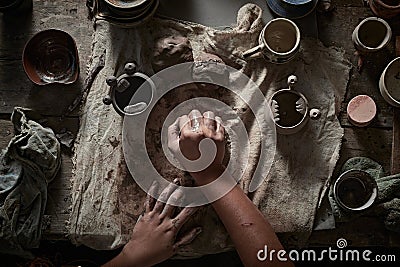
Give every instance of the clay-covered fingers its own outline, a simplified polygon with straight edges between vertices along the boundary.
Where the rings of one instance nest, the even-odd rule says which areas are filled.
[[[182,227],[189,219],[192,215],[196,213],[199,208],[200,207],[186,207],[182,209],[174,219],[172,219],[172,223],[177,233]]]
[[[168,147],[174,152],[178,150],[179,148],[179,144],[180,126],[179,122],[180,118],[180,117],[176,119],[175,122],[168,127]]]
[[[174,250],[175,250],[181,247],[189,244],[202,232],[202,228],[201,227],[197,227],[186,233],[181,237],[178,239],[174,245]]]
[[[191,129],[192,132],[201,132],[201,131],[203,127],[203,116],[200,112],[199,110],[192,110],[189,114],[188,116],[190,121]]]
[[[183,196],[184,198],[183,192],[181,189],[177,189],[171,194],[167,201],[163,210],[160,215],[161,220],[162,219],[167,217],[168,218],[172,217],[175,210],[176,206],[180,206],[183,202]]]
[[[204,126],[203,131],[206,137],[212,137],[215,135],[217,127],[217,124],[215,120],[215,115],[212,111],[208,111],[204,113],[203,114],[203,118]]]
[[[218,140],[223,140],[225,137],[225,131],[221,117],[217,116],[215,117],[216,125],[216,136]]]
[[[165,204],[172,193],[176,190],[177,186],[176,184],[170,183],[162,192],[158,198],[157,202],[155,204],[153,211],[157,213],[161,213],[163,210]]]
[[[158,183],[157,181],[153,181],[152,185],[150,187],[146,198],[145,205],[145,211],[146,213],[150,212],[153,208],[156,202],[156,201],[153,196],[154,196],[158,189]]]
[[[179,133],[180,133],[179,136],[181,136],[183,132],[184,133],[191,132],[191,126],[189,117],[186,115],[184,115],[178,118],[179,130],[180,128]]]

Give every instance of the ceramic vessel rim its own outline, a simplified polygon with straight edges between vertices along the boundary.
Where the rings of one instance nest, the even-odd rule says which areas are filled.
[[[53,84],[69,84],[73,83],[78,79],[79,73],[79,56],[78,51],[75,40],[74,39],[70,34],[65,31],[58,29],[47,29],[38,32],[31,37],[26,43],[23,49],[22,57],[23,65],[24,70],[28,77],[34,84],[42,86],[42,85]],[[51,32],[55,32],[58,34],[64,35],[73,45],[72,51],[75,56],[75,63],[77,67],[75,73],[71,75],[70,79],[67,81],[62,82],[58,81],[48,82],[38,82],[31,77],[30,73],[27,68],[26,64],[28,64],[28,56],[27,54],[29,50],[28,50],[32,44],[36,39],[39,39],[43,36],[41,35],[45,36],[49,34]]]
[[[336,180],[334,184],[333,190],[334,192],[334,196],[339,205],[343,208],[352,211],[359,211],[364,210],[370,207],[374,202],[377,196],[377,187],[376,180],[367,172],[362,170],[352,169],[346,171],[339,176]],[[361,173],[370,180],[373,185],[372,192],[370,197],[366,203],[359,207],[353,208],[349,207],[342,202],[338,196],[338,187],[343,180],[346,179],[349,174],[354,172],[359,173]]]
[[[378,3],[383,7],[389,9],[395,9],[400,8],[400,1],[399,4],[395,6],[389,5],[384,2],[381,0],[371,0],[372,4],[376,2]]]
[[[387,74],[387,70],[396,62],[399,61],[399,65],[400,63],[400,57],[396,57],[398,58],[393,59],[387,66],[381,76],[380,81],[382,81],[381,89],[385,92],[386,96],[395,103],[399,108],[400,104],[400,100],[398,100],[394,99],[392,95],[389,92],[386,86],[385,78]],[[393,103],[388,103],[391,104],[393,105]]]
[[[297,50],[299,46],[301,37],[300,36],[300,31],[298,27],[294,22],[289,19],[285,18],[276,18],[271,20],[264,26],[264,27],[261,34],[263,36],[262,41],[263,39],[263,44],[271,51],[278,55],[283,56],[291,54]],[[272,49],[271,48],[265,39],[265,31],[267,27],[273,23],[279,22],[280,21],[285,21],[289,23],[293,26],[294,26],[296,34],[296,42],[292,49],[290,51],[282,53],[283,52],[277,52]]]
[[[392,31],[390,25],[384,20],[378,17],[368,17],[363,20],[358,24],[353,33],[354,34],[356,39],[361,46],[366,49],[373,50],[371,51],[376,51],[381,49],[385,47],[389,42],[392,36]],[[363,24],[367,22],[368,21],[378,21],[384,25],[386,27],[387,31],[385,38],[382,40],[381,44],[377,47],[369,47],[365,45],[361,42],[357,33],[358,33],[358,31]]]

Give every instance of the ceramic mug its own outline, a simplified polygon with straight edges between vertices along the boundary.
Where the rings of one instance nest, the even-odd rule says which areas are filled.
[[[385,47],[389,42],[391,38],[392,34],[391,28],[388,23],[384,20],[380,18],[376,17],[368,17],[360,22],[356,27],[352,34],[352,40],[356,49],[361,52],[365,53],[378,51]]]
[[[267,23],[259,35],[259,45],[244,52],[242,56],[246,59],[249,58],[263,56],[272,63],[277,63],[279,64],[287,62],[294,58],[298,51],[300,46],[300,30],[294,22],[285,18],[276,18]]]

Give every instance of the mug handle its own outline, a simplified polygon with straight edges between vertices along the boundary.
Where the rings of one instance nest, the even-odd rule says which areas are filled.
[[[261,44],[248,50],[243,53],[242,56],[243,58],[247,59],[262,51],[262,50],[264,46],[265,45]],[[262,55],[259,55],[255,57],[259,57]]]

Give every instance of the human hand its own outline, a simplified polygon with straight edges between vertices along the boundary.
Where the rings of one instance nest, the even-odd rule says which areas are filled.
[[[187,168],[195,180],[197,185],[204,185],[218,178],[224,172],[224,167],[222,163],[225,152],[225,140],[224,136],[225,132],[224,128],[222,124],[222,119],[209,110],[202,115],[198,110],[192,110],[189,114],[180,117],[168,128],[168,145],[170,149],[185,168]],[[216,147],[216,151],[214,155],[210,155],[212,147],[208,149],[207,154],[202,155],[199,149],[201,142],[206,139],[212,140]],[[204,157],[209,164],[200,170],[196,170],[203,162],[199,160]],[[209,158],[212,156],[215,158]]]
[[[175,207],[170,205],[171,202],[175,202],[183,197],[182,193],[179,189],[175,190],[177,186],[172,184],[165,188],[161,194],[157,203],[150,194],[156,191],[158,186],[157,183],[153,183],[149,190],[145,205],[145,212],[138,220],[133,230],[131,239],[122,250],[123,266],[137,266],[144,267],[154,265],[172,257],[177,251],[177,249],[192,242],[201,232],[201,227],[195,228],[183,235],[177,241],[177,235],[181,228],[185,223],[198,209],[197,207],[185,207],[175,216]],[[166,200],[166,204],[162,203]]]

